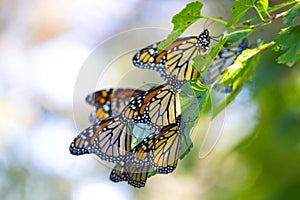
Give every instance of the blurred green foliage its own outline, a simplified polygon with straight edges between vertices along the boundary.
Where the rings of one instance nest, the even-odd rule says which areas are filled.
[[[300,172],[299,168],[300,164],[300,108],[299,104],[300,100],[300,73],[299,66],[293,70],[286,68],[275,63],[273,59],[276,55],[268,51],[265,56],[255,74],[253,81],[256,85],[252,89],[252,94],[253,100],[259,105],[259,118],[258,123],[252,133],[243,141],[231,151],[229,156],[234,155],[238,156],[237,166],[244,165],[247,172],[244,176],[248,177],[247,181],[240,185],[236,185],[230,189],[218,186],[210,193],[212,199],[288,199],[298,199],[300,196]],[[233,177],[237,179],[245,179],[245,177]],[[231,181],[236,182],[236,179]]]

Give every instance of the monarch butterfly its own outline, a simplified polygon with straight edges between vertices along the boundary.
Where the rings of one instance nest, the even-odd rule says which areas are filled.
[[[174,91],[170,85],[165,84],[154,87],[143,94],[136,97],[122,110],[121,114],[121,118],[130,123],[144,123],[148,125],[155,130],[158,130],[163,127],[172,123],[176,123],[176,118],[181,114],[181,110],[179,98],[179,93]]]
[[[132,146],[138,143],[146,137],[155,131],[150,127],[145,124],[141,123],[135,123],[132,130],[132,139],[131,146]],[[128,102],[123,101],[125,99],[123,97],[128,97],[132,94],[141,93],[141,90],[124,89],[120,88],[116,88],[114,89],[110,89],[106,91],[110,91],[117,92],[121,91],[123,94],[124,90],[127,93],[124,93],[129,95],[125,96],[119,96],[124,99],[122,99],[118,100],[115,98],[119,95],[114,96],[114,98],[110,98],[114,101],[117,102],[122,101],[126,103]],[[103,99],[101,92],[105,90],[102,90],[91,94],[87,97],[88,101],[88,102],[92,102],[89,104],[93,104],[99,106],[99,105],[103,105],[103,102],[99,103],[96,103],[95,100],[98,102]],[[182,141],[184,144],[185,142],[187,147],[184,149],[186,150],[190,148],[189,146],[193,146],[191,141],[187,142],[186,141]],[[188,131],[185,130],[187,137],[189,137],[189,131],[187,130]],[[113,106],[112,105],[112,103],[105,103],[105,105]],[[186,110],[191,107],[187,105],[186,108],[183,109]],[[195,110],[194,105],[193,110],[195,112],[197,112],[197,107]],[[100,119],[96,118],[96,120],[104,120],[100,118],[98,118]],[[174,102],[170,102],[171,106],[173,106],[172,103]],[[185,92],[188,89],[184,89]],[[195,100],[194,102],[190,102],[195,104]],[[168,108],[167,105],[165,108],[169,109]],[[176,111],[180,113],[180,110]],[[184,110],[184,114],[188,114],[185,112]],[[180,153],[181,156],[184,153]],[[174,94],[170,93],[168,93],[172,95]],[[119,94],[121,93],[117,93],[115,94]],[[169,122],[165,123],[168,124]],[[108,95],[103,95],[106,96]],[[132,98],[134,97],[129,97]],[[186,111],[189,112],[191,111]]]
[[[182,84],[189,80],[196,78],[200,75],[198,71],[192,67],[193,63],[192,59],[198,55],[204,55],[207,53],[210,42],[209,30],[205,29],[199,36],[194,36],[179,38],[176,40],[163,51],[161,53],[157,53],[157,49],[160,42],[156,43],[145,48],[136,53],[132,59],[134,66],[144,69],[149,69],[157,71],[160,73],[162,78],[169,84],[175,88],[180,88]]]
[[[171,124],[167,126],[162,128],[158,134],[153,134],[147,137],[140,143],[128,152],[125,159],[124,159],[119,163],[115,166],[110,175],[110,178],[113,182],[128,181],[128,184],[139,188],[145,186],[147,178],[150,176],[149,173],[152,170],[159,173],[165,174],[170,173],[176,168],[179,156],[179,152],[181,147],[181,140],[184,135],[182,130],[184,129],[183,125],[181,122],[181,116],[179,116],[175,124]]]
[[[121,111],[129,102],[131,100],[136,96],[141,94],[145,92],[143,90],[131,89],[115,88],[111,88],[109,89],[105,89],[94,92],[90,94],[86,97],[86,102],[91,105],[94,106],[94,111],[91,113],[89,118],[90,122],[95,123],[99,120],[103,120],[109,117],[118,115]]]
[[[233,64],[237,57],[248,47],[248,43],[247,39],[243,39],[239,44],[237,47],[225,48],[220,51],[210,67],[209,67],[207,72],[201,82],[205,84],[213,84],[228,67]],[[224,92],[230,92],[231,88],[229,87],[230,88],[225,88]],[[218,89],[218,85],[216,85],[214,89]]]
[[[133,128],[136,123],[145,123],[150,125],[154,130],[158,130],[167,125],[175,123],[177,118],[181,113],[179,98],[179,94],[172,91],[171,86],[165,84],[153,88],[136,97],[132,100],[129,103],[123,110],[120,116],[112,117],[97,122],[86,129],[77,136],[70,145],[70,150],[71,154],[78,155],[89,153],[93,153],[97,155],[102,159],[111,162],[119,162],[122,157],[131,149],[132,133]]]
[[[111,162],[119,162],[121,158],[125,156],[127,152],[131,149],[131,143],[132,125],[130,124],[122,123],[118,116],[108,118],[102,121],[99,121],[89,127],[80,133],[72,142],[69,148],[71,154],[76,155],[80,155],[84,154],[93,153],[100,157],[102,159]]]

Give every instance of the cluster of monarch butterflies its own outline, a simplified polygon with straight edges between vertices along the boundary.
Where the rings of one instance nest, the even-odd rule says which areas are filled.
[[[86,101],[95,108],[89,118],[92,125],[81,132],[72,142],[69,149],[71,154],[75,155],[90,154],[95,154],[101,159],[116,164],[110,175],[110,180],[114,182],[126,181],[130,185],[140,188],[145,186],[148,177],[154,174],[167,174],[172,172],[176,168],[181,151],[189,151],[193,146],[187,142],[189,135],[184,134],[185,123],[182,119],[182,113],[180,101],[180,89],[185,82],[194,79],[199,78],[200,74],[197,70],[193,68],[193,58],[198,55],[205,55],[209,49],[210,39],[209,33],[206,28],[199,36],[192,36],[177,39],[163,51],[161,53],[157,53],[158,42],[137,52],[133,58],[133,65],[140,68],[154,70],[159,72],[165,83],[154,87],[146,91],[133,89],[117,88],[113,88],[97,91],[87,96]],[[241,52],[247,48],[247,41],[243,40],[238,47],[223,49],[208,70],[207,74],[202,80],[203,83],[210,84],[229,66],[233,63],[236,58]],[[143,136],[145,137],[133,146],[134,134],[134,128],[144,125],[153,131]]]

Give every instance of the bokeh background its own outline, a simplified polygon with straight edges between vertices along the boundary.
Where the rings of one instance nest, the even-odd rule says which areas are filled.
[[[223,128],[214,138],[219,140],[212,151],[205,155],[201,151],[201,141],[204,137],[206,128],[197,127],[200,137],[200,142],[196,142],[193,151],[181,162],[173,174],[153,176],[149,179],[146,187],[142,189],[133,189],[125,183],[114,184],[108,180],[110,168],[89,155],[71,156],[68,149],[70,143],[80,130],[89,125],[88,114],[92,109],[84,103],[85,95],[98,88],[122,86],[127,87],[154,83],[154,73],[134,69],[129,58],[135,50],[163,38],[172,27],[170,21],[173,15],[180,11],[189,1],[132,0],[123,1],[111,0],[70,1],[66,0],[41,1],[35,0],[1,0],[0,5],[0,196],[0,200],[23,199],[70,199],[74,200],[105,199],[129,200],[134,199],[298,199],[300,195],[300,73],[299,66],[289,68],[276,64],[275,59],[279,56],[267,49],[261,56],[261,61],[251,81],[245,87],[234,103],[230,105],[222,115],[222,119],[216,122]],[[202,14],[230,20],[230,8],[234,1],[224,1],[209,0],[203,1],[204,5]],[[197,35],[204,28],[209,28],[211,35],[218,35],[225,29],[220,25],[201,20],[187,30],[186,34]],[[283,25],[279,20],[268,27],[261,29],[249,39],[253,45],[259,37],[268,42]],[[269,1],[273,4],[281,1]]]

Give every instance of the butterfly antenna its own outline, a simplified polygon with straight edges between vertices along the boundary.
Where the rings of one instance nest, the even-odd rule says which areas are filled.
[[[210,21],[209,19],[205,19],[204,25],[202,25],[206,28],[207,28],[216,22],[214,21]]]
[[[205,28],[207,28],[215,23],[215,21],[209,21],[209,19],[206,19],[204,25]],[[219,42],[219,38],[223,35],[221,34],[218,36],[210,36],[211,39],[216,42]],[[222,17],[218,17],[218,19],[222,19]]]
[[[221,41],[219,39],[222,34],[218,35],[220,36],[210,36],[210,37],[213,41],[217,42]]]

